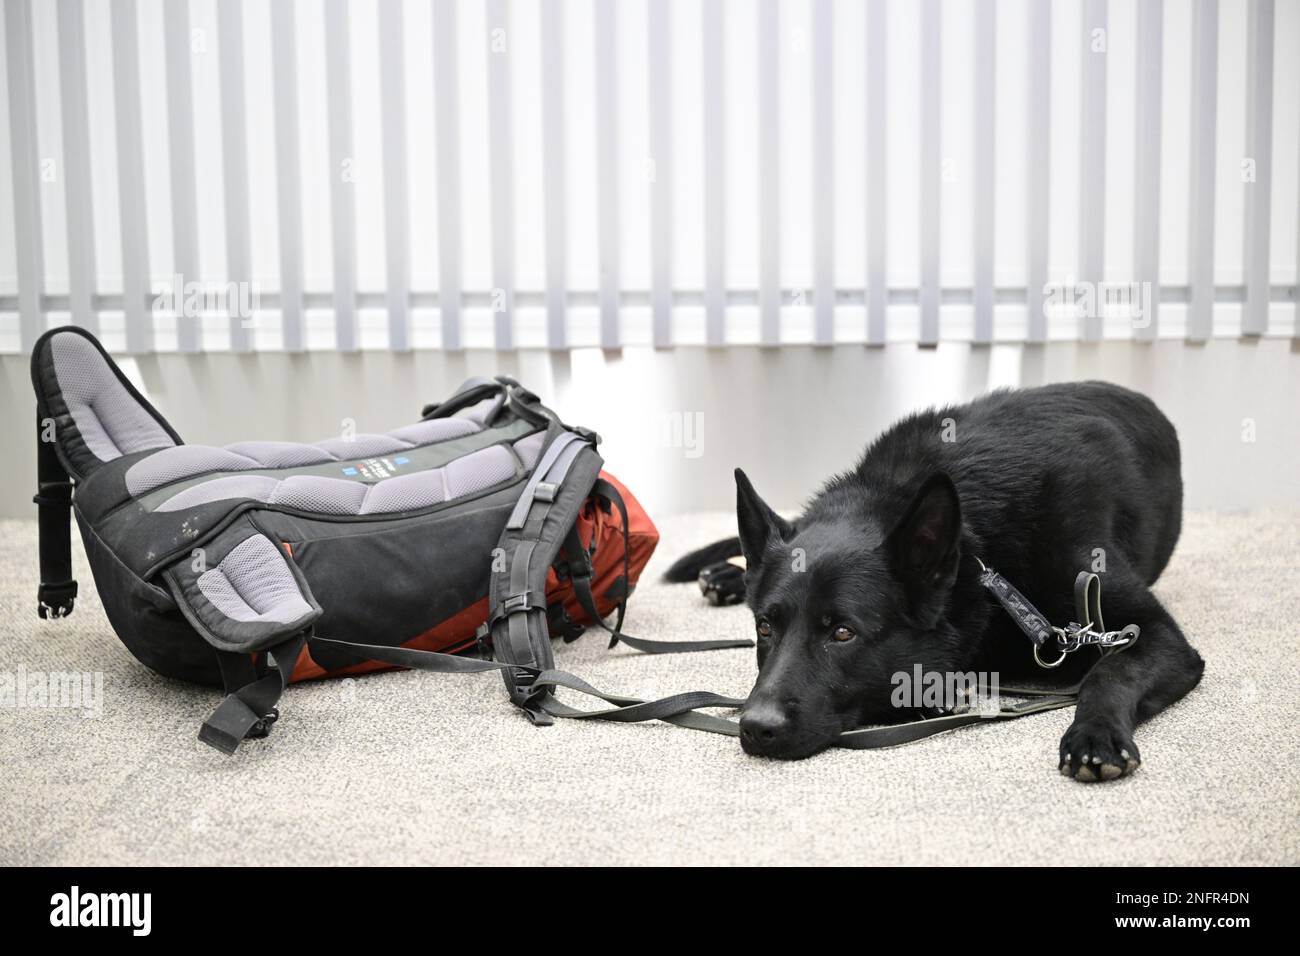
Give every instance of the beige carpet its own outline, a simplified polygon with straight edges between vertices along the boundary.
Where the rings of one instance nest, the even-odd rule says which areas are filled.
[[[1294,622],[1300,599],[1300,512],[1240,515],[1191,514],[1174,561],[1157,589],[1209,664],[1195,694],[1139,730],[1144,765],[1135,777],[1104,785],[1074,784],[1056,771],[1057,743],[1071,716],[1063,710],[1004,725],[977,726],[903,748],[872,752],[832,752],[792,765],[747,758],[734,740],[670,727],[567,722],[534,729],[505,702],[499,678],[397,673],[291,687],[273,735],[228,759],[196,741],[197,727],[217,701],[216,693],[158,679],[126,653],[107,624],[83,561],[78,569],[84,595],[68,621],[40,622],[35,615],[36,538],[34,521],[0,523],[0,672],[102,671],[104,712],[97,719],[60,709],[0,708],[0,864],[744,864],[1300,864],[1300,642]],[[610,691],[647,696],[700,688],[744,696],[754,675],[751,650],[657,659],[614,651],[595,634],[557,649],[558,663]],[[692,587],[666,587],[653,580],[671,557],[728,532],[732,518],[709,514],[662,521],[664,543],[633,603],[627,630],[650,637],[744,635],[751,627],[745,609],[708,609]]]

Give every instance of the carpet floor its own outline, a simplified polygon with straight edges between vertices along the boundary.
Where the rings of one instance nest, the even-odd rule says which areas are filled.
[[[78,548],[82,597],[72,618],[40,622],[33,609],[38,570],[35,522],[0,522],[0,676],[65,671],[102,673],[103,705],[99,716],[59,708],[0,706],[0,864],[200,864],[1300,864],[1300,638],[1291,615],[1300,601],[1300,511],[1247,514],[1188,514],[1182,540],[1157,591],[1208,663],[1201,687],[1138,730],[1144,764],[1135,776],[1104,785],[1079,785],[1056,772],[1057,745],[1072,711],[1055,711],[1004,724],[971,727],[905,747],[871,752],[832,751],[796,764],[746,758],[736,740],[668,726],[566,721],[538,730],[510,708],[497,677],[392,673],[290,687],[273,734],[228,758],[197,742],[196,729],[218,700],[216,692],[158,678],[131,657],[112,634]],[[754,678],[753,651],[731,650],[662,659],[606,649],[599,634],[556,648],[558,664],[606,690],[642,696],[703,689],[744,697]],[[663,543],[632,603],[626,630],[649,637],[744,636],[752,628],[747,610],[708,608],[692,586],[665,586],[655,579],[673,557],[733,530],[734,517],[710,513],[662,521]]]

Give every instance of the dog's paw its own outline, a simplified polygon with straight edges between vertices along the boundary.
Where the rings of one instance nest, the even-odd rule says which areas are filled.
[[[1134,773],[1140,765],[1140,754],[1130,734],[1109,720],[1075,720],[1060,742],[1059,770],[1063,775],[1085,782],[1108,781]]]

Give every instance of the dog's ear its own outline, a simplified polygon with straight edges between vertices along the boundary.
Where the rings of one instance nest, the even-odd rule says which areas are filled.
[[[734,471],[737,487],[737,517],[740,545],[748,567],[755,568],[760,564],[766,547],[773,539],[784,539],[792,533],[792,526],[773,511],[759,496],[743,471],[738,468]]]
[[[959,500],[956,488],[948,475],[941,472],[932,475],[921,484],[885,542],[896,572],[916,598],[924,597],[950,581],[957,562],[962,523]]]

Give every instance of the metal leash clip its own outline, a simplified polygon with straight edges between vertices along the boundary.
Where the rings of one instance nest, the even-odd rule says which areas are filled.
[[[1051,669],[1061,666],[1070,654],[1086,646],[1096,646],[1104,654],[1123,649],[1135,642],[1140,634],[1140,628],[1133,623],[1117,631],[1106,631],[1101,612],[1101,579],[1097,573],[1085,571],[1076,576],[1074,591],[1075,614],[1081,623],[1072,621],[1064,628],[1055,626],[1022,594],[1004,578],[975,557],[981,571],[980,582],[1002,606],[1032,642],[1034,659],[1042,668]],[[1040,653],[1053,635],[1060,655],[1054,660],[1045,661]]]
[[[1094,623],[1085,626],[1071,622],[1064,630],[1056,628],[1058,643],[1064,653],[1071,653],[1085,646],[1097,646],[1103,649],[1126,646],[1136,640],[1141,630],[1137,625],[1129,625],[1121,630],[1104,631],[1096,629]]]

